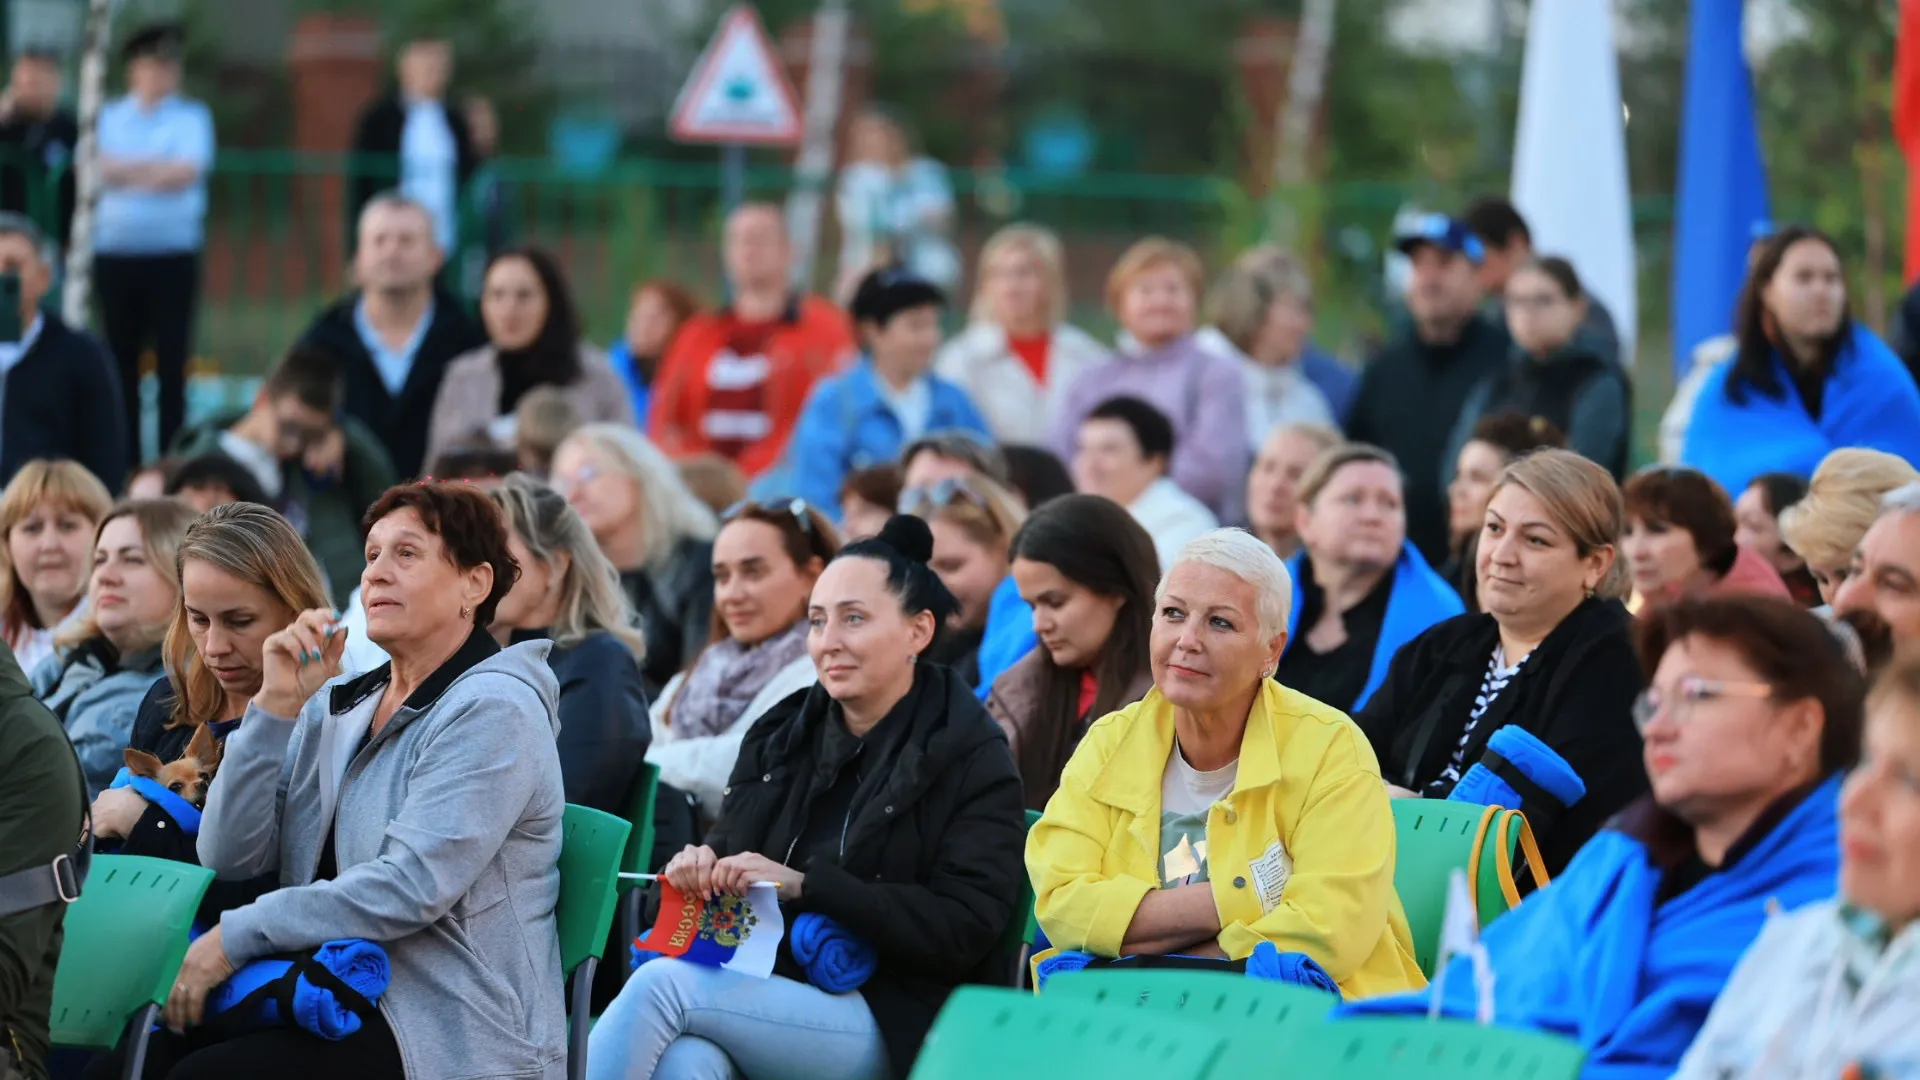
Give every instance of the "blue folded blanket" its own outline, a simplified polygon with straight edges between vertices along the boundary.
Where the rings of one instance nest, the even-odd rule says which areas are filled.
[[[1082,970],[1094,962],[1096,957],[1084,952],[1063,950],[1038,962],[1036,966],[1036,989],[1043,990],[1048,979],[1057,974]]]
[[[108,787],[130,789],[167,813],[181,830],[190,836],[197,836],[201,820],[201,811],[190,802],[150,778],[132,775],[129,769],[122,767]]]
[[[326,1040],[340,1040],[358,1031],[362,1024],[361,1010],[374,1007],[392,978],[389,959],[381,945],[358,938],[328,942],[315,950],[310,957],[261,959],[245,965],[209,995],[205,1008],[209,1017],[237,1012],[231,1019],[243,1025],[282,1026],[290,1023]]]
[[[810,984],[831,994],[841,994],[859,989],[873,974],[877,966],[877,956],[873,947],[828,917],[810,912],[796,916],[788,931],[788,944],[793,956],[802,966]]]
[[[1272,942],[1262,941],[1246,962],[1246,973],[1249,977],[1321,990],[1339,996],[1339,987],[1318,963],[1304,953],[1294,952],[1281,953]]]
[[[1496,759],[1491,767],[1486,760],[1475,763],[1458,782],[1449,796],[1451,800],[1516,809],[1522,808],[1523,796],[1501,773],[1509,769],[1544,791],[1564,809],[1577,804],[1586,794],[1585,782],[1560,755],[1531,733],[1517,726],[1509,725],[1498,729],[1489,739],[1485,750]]]

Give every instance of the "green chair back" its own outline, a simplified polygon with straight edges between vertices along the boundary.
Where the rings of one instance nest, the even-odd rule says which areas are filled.
[[[564,840],[559,862],[561,882],[556,914],[564,972],[572,973],[584,960],[600,958],[609,936],[615,907],[617,874],[632,826],[619,817],[586,807],[568,804],[564,813]]]
[[[1321,1026],[1310,1039],[1301,1040],[1289,1069],[1291,1075],[1338,1077],[1390,1077],[1394,1080],[1578,1080],[1585,1053],[1575,1042],[1535,1032],[1447,1020],[1435,1022],[1422,1017],[1368,1017],[1343,1020]],[[1240,1080],[1245,1075],[1216,1071],[1217,1080]]]
[[[1022,895],[1025,915],[1022,942],[1030,946],[1040,939],[1040,931],[1037,919],[1036,900],[1032,887],[1030,876],[1024,876],[1023,880]],[[1042,811],[1028,810],[1026,814],[1026,826],[1028,834],[1042,816]]]
[[[1035,940],[1037,925],[1034,916],[1034,904],[1035,898],[1030,877],[1025,873],[1023,860],[1023,869],[1020,879],[1020,886],[1013,917],[1004,936],[1003,951],[1009,954],[1017,954],[1023,945],[1031,944]],[[1040,816],[1040,811],[1027,810],[1025,814],[1025,825],[1028,833]]]
[[[1452,870],[1466,870],[1484,806],[1447,800],[1392,799],[1397,835],[1394,884],[1409,923],[1417,964],[1431,978]],[[1517,821],[1502,836],[1488,835],[1483,851],[1476,891],[1481,926],[1508,910],[1505,898],[1499,886],[1495,844],[1505,842],[1510,857],[1518,842]]]
[[[625,816],[632,828],[619,867],[620,872],[637,874],[649,872],[654,839],[654,805],[659,773],[657,766],[644,761],[628,797]],[[623,892],[640,883],[632,881],[619,881],[618,890]]]
[[[949,998],[930,1031],[910,1080],[974,1080],[985,1075],[1000,1080],[1058,1080],[1063,1075],[1085,1075],[1114,1080],[1201,1080],[1224,1048],[1226,1039],[1216,1033],[1179,1019],[1144,1025],[1134,1011],[1033,995],[1014,989],[962,986]]]
[[[190,925],[214,874],[208,869],[181,862],[145,857],[95,854],[80,897],[67,908],[63,945],[55,978],[51,1016],[52,1041],[56,1046],[102,1050],[113,1049],[137,1012],[165,1005],[187,948]]]
[[[1341,999],[1324,991],[1252,978],[1236,973],[1187,970],[1107,969],[1063,973],[1048,981],[1044,997],[1051,1000],[1076,1000],[1111,1008],[1137,1007],[1176,1015],[1179,1019],[1199,1024],[1231,1040],[1223,1055],[1243,1062],[1246,1075],[1258,1075],[1298,1039],[1318,1029]]]

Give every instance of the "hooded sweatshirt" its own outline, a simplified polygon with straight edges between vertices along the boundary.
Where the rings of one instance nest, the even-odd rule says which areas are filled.
[[[252,707],[231,737],[207,800],[198,846],[202,863],[224,878],[278,871],[283,888],[222,916],[223,945],[233,965],[346,937],[380,941],[392,961],[392,983],[378,1006],[394,1032],[409,1080],[465,1080],[478,1077],[559,1080],[566,1071],[566,1030],[556,923],[564,796],[556,743],[558,688],[544,640],[502,648],[478,631],[408,698],[375,738],[363,739],[390,677],[390,666],[329,683],[291,720]],[[318,879],[327,860],[339,867],[332,880]]]

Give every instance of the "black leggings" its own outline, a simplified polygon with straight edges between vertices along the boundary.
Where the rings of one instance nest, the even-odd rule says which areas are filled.
[[[149,1040],[143,1080],[340,1080],[406,1080],[401,1056],[390,1027],[383,1017],[374,1017],[356,1033],[338,1041],[325,1040],[298,1028],[271,1028],[210,1042],[193,1034],[183,1036],[164,1029],[153,1033]],[[117,1080],[123,1070],[124,1041],[122,1047],[92,1062],[83,1080]]]

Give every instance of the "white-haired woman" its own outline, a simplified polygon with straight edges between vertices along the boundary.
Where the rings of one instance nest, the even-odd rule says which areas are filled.
[[[1412,953],[1407,923],[1393,886],[1395,836],[1391,807],[1368,741],[1344,714],[1271,680],[1285,642],[1292,586],[1283,563],[1263,542],[1238,529],[1207,532],[1180,549],[1158,591],[1149,648],[1154,687],[1143,700],[1095,723],[1078,746],[1026,847],[1040,924],[1055,947],[1106,957],[1166,954],[1246,960],[1262,942],[1311,958],[1352,998],[1424,986]]]
[[[615,571],[581,518],[558,493],[524,474],[511,474],[491,494],[508,524],[508,546],[521,572],[500,604],[489,630],[502,646],[533,640],[551,640],[547,660],[559,684],[559,752],[567,802],[620,814],[651,739],[639,663],[645,652],[641,634],[632,627],[632,614]]]
[[[552,486],[575,508],[618,573],[645,639],[646,651],[642,671],[650,697],[691,662],[708,639],[712,602],[711,541],[717,530],[716,515],[691,492],[667,456],[632,427],[593,423],[574,432],[554,451]]]
[[[985,416],[996,439],[1005,444],[1038,444],[1052,427],[1059,389],[1069,385],[1083,372],[1110,358],[1108,351],[1093,338],[1065,321],[1067,296],[1063,248],[1056,234],[1038,225],[1016,224],[999,229],[982,247],[969,327],[941,348],[935,359],[936,373],[963,388]]]

